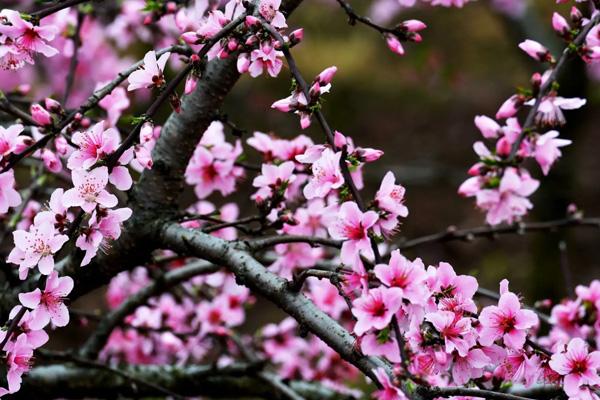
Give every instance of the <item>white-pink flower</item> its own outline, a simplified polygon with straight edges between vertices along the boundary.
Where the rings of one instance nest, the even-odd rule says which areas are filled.
[[[20,135],[24,129],[23,125],[19,124],[15,124],[10,126],[7,128],[0,126],[0,162],[5,157],[13,153],[18,153],[23,150],[24,147],[23,142],[28,139],[25,135]]]
[[[291,161],[287,161],[279,165],[267,164],[263,164],[261,170],[261,174],[254,178],[252,185],[260,189],[251,197],[259,203],[272,196],[279,191],[282,197],[286,198],[287,190],[289,186],[296,178],[294,174],[295,164]]]
[[[104,157],[116,151],[119,145],[120,139],[119,133],[115,128],[104,129],[104,122],[99,122],[86,131],[82,132],[78,131],[73,134],[72,141],[79,147],[71,155],[68,160],[67,165],[68,169],[87,169]]]
[[[5,214],[9,208],[18,206],[21,202],[21,197],[18,191],[14,189],[15,182],[13,169],[6,172],[1,174],[0,175],[0,215]]]
[[[32,318],[29,322],[30,327],[35,330],[43,328],[51,322],[58,327],[62,327],[67,325],[69,321],[69,313],[64,301],[67,295],[72,291],[74,283],[72,278],[68,276],[62,277],[58,277],[58,272],[54,271],[48,276],[45,287],[43,292],[38,288],[31,292],[19,294],[19,299],[22,305],[32,310]]]
[[[312,177],[303,189],[304,196],[309,200],[315,198],[323,198],[327,196],[331,190],[338,189],[344,184],[344,180],[340,166],[341,152],[334,153],[330,148],[325,148],[318,159],[311,165]],[[298,159],[303,159],[304,154],[295,158]]]
[[[21,280],[27,277],[29,269],[38,266],[40,273],[47,275],[53,271],[54,267],[54,260],[53,255],[57,253],[68,240],[68,236],[57,233],[53,224],[41,218],[36,218],[29,231],[19,230],[13,232],[15,247],[8,256],[7,261],[19,265],[19,276]]]
[[[129,85],[127,90],[130,91],[142,88],[161,87],[165,82],[164,74],[163,72],[167,61],[170,56],[169,52],[165,53],[157,60],[155,51],[152,50],[146,53],[144,57],[144,64],[142,68],[135,71],[128,77]]]
[[[547,175],[551,167],[554,163],[562,154],[560,148],[571,144],[572,140],[558,138],[559,132],[553,130],[547,132],[536,139],[535,144],[534,155],[536,160],[542,169],[544,175]]]
[[[111,208],[117,205],[118,201],[117,197],[109,193],[105,188],[108,182],[108,168],[103,166],[94,169],[90,171],[76,170],[72,171],[72,178],[74,187],[66,191],[63,196],[63,205],[68,208],[71,207],[81,207],[86,213],[91,213],[97,205],[107,208]]]
[[[285,17],[279,10],[281,4],[281,0],[260,0],[258,7],[259,12],[262,17],[267,21],[271,23],[275,28],[286,28],[287,26]]]

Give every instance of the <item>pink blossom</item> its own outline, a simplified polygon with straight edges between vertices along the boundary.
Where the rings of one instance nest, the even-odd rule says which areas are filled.
[[[570,27],[568,23],[565,18],[558,13],[554,11],[552,18],[552,24],[553,28],[558,34],[563,35],[564,35],[570,31]]]
[[[283,57],[283,52],[276,50],[272,42],[268,41],[264,41],[260,45],[258,49],[253,50],[250,54],[250,62],[248,69],[249,74],[254,78],[262,74],[265,67],[270,76],[277,77],[283,64],[281,57]]]
[[[391,34],[386,34],[385,36],[387,45],[388,47],[392,52],[397,54],[401,56],[405,54],[405,51],[400,41],[395,35]]]
[[[552,165],[562,154],[559,148],[572,144],[572,140],[562,139],[558,138],[559,133],[553,129],[538,137],[535,142],[535,158],[542,169],[544,175],[547,175]]]
[[[486,355],[482,349],[474,348],[469,350],[466,356],[462,357],[459,355],[455,355],[452,367],[452,377],[455,384],[460,385],[466,384],[469,380],[483,376],[484,368],[491,363],[491,359]]]
[[[19,124],[15,124],[10,126],[7,128],[0,126],[0,160],[1,162],[4,158],[12,153],[20,153],[23,149],[23,144],[27,137],[23,135],[20,135],[24,129],[23,125]]]
[[[409,300],[415,304],[425,304],[429,296],[426,287],[425,282],[427,275],[422,261],[418,258],[412,262],[401,255],[399,250],[394,250],[391,254],[389,264],[379,264],[375,266],[374,271],[376,277],[388,287],[396,287],[402,289],[402,297]]]
[[[538,61],[546,61],[550,55],[548,49],[539,43],[533,40],[527,39],[519,44],[519,47],[531,57]]]
[[[470,348],[475,345],[475,336],[469,318],[464,318],[459,315],[451,311],[436,311],[438,312],[426,314],[425,319],[433,324],[435,328],[440,334],[445,344],[445,352],[451,354],[455,349],[461,357],[467,357]]]
[[[353,330],[358,335],[362,335],[371,329],[376,329],[381,330],[387,327],[390,323],[393,316],[400,308],[402,304],[402,289],[394,287],[390,288],[381,287],[370,290],[352,302],[352,314],[358,319]]]
[[[427,271],[428,275],[427,282],[429,289],[437,295],[441,299],[457,299],[461,306],[462,311],[476,312],[476,307],[472,299],[478,288],[477,280],[473,277],[468,275],[457,275],[453,268],[450,264],[444,262],[440,262],[438,268],[429,267]]]
[[[373,370],[373,372],[383,389],[378,390],[373,393],[373,397],[378,400],[403,400],[407,398],[402,391],[392,383],[388,374],[383,368],[378,368]]]
[[[15,247],[8,256],[7,261],[15,264],[19,264],[19,275],[20,279],[25,279],[28,274],[28,270],[37,265],[41,274],[47,275],[51,273],[54,268],[54,260],[53,255],[57,253],[68,240],[67,235],[56,234],[54,225],[40,218],[40,220],[34,220],[34,225],[30,227],[29,231],[19,230],[13,232]]]
[[[142,68],[135,71],[128,77],[129,85],[127,90],[130,91],[142,88],[160,87],[164,85],[165,81],[163,73],[166,63],[170,56],[168,52],[159,57],[157,61],[155,50],[154,52],[153,50],[146,53],[144,57],[144,64]]]
[[[15,182],[13,169],[6,172],[0,174],[0,215],[5,214],[9,208],[18,206],[22,202],[19,192],[14,189]]]
[[[501,129],[500,125],[495,121],[487,116],[482,115],[480,116],[476,116],[474,121],[476,126],[481,132],[484,137],[490,139],[497,138],[499,133]]]
[[[575,338],[570,340],[565,351],[560,353],[553,354],[549,363],[550,367],[559,374],[564,376],[564,389],[566,394],[571,398],[580,398],[578,399],[591,398],[584,395],[586,392],[582,386],[587,385],[600,385],[600,379],[597,372],[600,365],[600,351],[589,352],[587,344],[581,338]]]
[[[45,288],[43,292],[38,288],[31,292],[19,294],[19,301],[26,307],[32,310],[32,318],[28,325],[33,329],[42,329],[51,322],[58,327],[62,327],[67,325],[69,321],[69,313],[67,308],[64,303],[66,296],[72,291],[74,283],[72,278],[68,276],[63,277],[59,277],[57,272],[53,271],[47,278]]]
[[[118,202],[117,197],[105,190],[108,180],[108,171],[107,167],[99,167],[90,171],[76,170],[72,170],[72,178],[74,187],[66,191],[63,196],[63,205],[68,208],[71,207],[81,207],[86,213],[91,213],[97,205],[109,208],[116,206]]]
[[[115,88],[112,92],[100,100],[99,105],[102,108],[107,111],[108,118],[108,122],[110,126],[115,126],[119,119],[122,114],[122,112],[130,106],[130,101],[124,88],[119,86]],[[97,90],[104,86],[102,85],[98,85]]]
[[[321,154],[319,158],[311,165],[312,176],[308,183],[303,190],[304,196],[308,199],[319,198],[323,198],[327,196],[331,190],[339,189],[344,183],[344,179],[340,167],[341,152],[334,153],[331,149],[327,148]]]
[[[32,104],[30,108],[31,115],[33,120],[41,126],[52,125],[52,118],[49,112],[42,107],[38,104]]]
[[[67,165],[68,169],[87,169],[103,158],[116,151],[119,145],[120,139],[118,131],[114,128],[104,129],[104,122],[99,122],[86,131],[82,132],[78,131],[73,134],[72,140],[79,148],[72,153],[68,160]]]
[[[9,341],[5,349],[7,353],[6,356],[6,361],[8,369],[7,375],[8,391],[9,393],[13,393],[19,391],[22,381],[21,376],[29,371],[31,367],[31,361],[33,357],[33,347],[28,342],[26,334],[21,333],[14,342]],[[1,395],[2,388],[0,388],[0,393]]]
[[[482,345],[486,346],[490,345],[497,339],[502,338],[505,345],[510,348],[515,349],[519,349],[524,346],[527,334],[527,330],[537,325],[538,321],[537,315],[533,311],[521,309],[521,305],[517,296],[511,292],[507,292],[501,295],[498,306],[487,306],[481,311],[479,319],[482,327],[479,340]]]
[[[375,198],[376,206],[382,211],[378,223],[384,234],[391,235],[398,225],[398,217],[408,217],[408,209],[404,204],[404,200],[405,188],[401,185],[397,185],[395,182],[395,175],[390,171],[388,171],[383,179],[379,189],[376,193]]]
[[[281,4],[281,0],[260,0],[258,7],[259,12],[262,17],[273,25],[274,27],[279,29],[287,27],[285,16],[278,10]]]
[[[562,110],[572,110],[580,108],[586,104],[586,100],[581,98],[565,98],[554,95],[550,95],[542,98],[537,111],[535,118],[536,123],[548,127],[552,127],[564,125],[566,121]],[[534,100],[531,100],[524,104],[532,106],[534,105]]]
[[[341,251],[341,259],[345,264],[352,265],[361,251],[367,256],[373,257],[373,252],[368,234],[369,229],[373,227],[378,219],[377,213],[373,211],[361,212],[358,206],[355,202],[345,202],[341,206],[337,215],[328,217],[330,219],[328,229],[329,233],[333,239],[344,240]]]
[[[515,116],[525,101],[522,96],[518,95],[513,95],[503,103],[499,109],[496,114],[496,119],[504,119],[509,118]]]
[[[383,356],[393,363],[397,363],[401,362],[401,357],[398,345],[395,337],[393,337],[390,329],[385,329],[381,331],[369,333],[361,337],[360,342],[362,351],[365,355],[376,356]]]
[[[295,165],[290,160],[279,165],[267,164],[262,164],[261,174],[254,179],[252,185],[260,189],[251,197],[258,202],[264,201],[267,198],[275,196],[279,192],[282,197],[287,198],[286,193],[288,193],[288,186],[297,178],[294,174]]]

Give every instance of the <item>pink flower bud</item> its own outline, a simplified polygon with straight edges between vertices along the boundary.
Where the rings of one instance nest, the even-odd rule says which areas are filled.
[[[473,176],[479,176],[483,167],[485,167],[486,166],[482,163],[477,163],[470,167],[470,168],[468,171],[468,175]]]
[[[405,52],[401,43],[397,38],[396,36],[388,34],[387,36],[386,34],[386,40],[388,48],[393,52],[399,55],[404,55]]]
[[[30,110],[31,114],[34,121],[38,124],[42,126],[52,125],[52,119],[50,113],[38,104],[32,104]]]
[[[410,36],[410,40],[416,43],[418,43],[422,42],[422,36],[420,34],[416,33],[415,33]]]
[[[519,48],[520,48],[529,55],[529,56],[538,61],[545,61],[549,55],[549,51],[543,45],[538,42],[528,39],[519,44]]]
[[[148,25],[152,24],[153,20],[152,16],[151,15],[147,15],[143,20],[143,25]]]
[[[324,70],[318,75],[317,79],[321,84],[325,85],[330,84],[334,76],[337,71],[337,67],[335,66],[331,66],[333,67],[329,67]]]
[[[282,112],[287,112],[291,111],[290,102],[286,99],[282,99],[275,102],[270,107],[278,110]]]
[[[247,72],[251,63],[250,58],[249,58],[247,53],[243,53],[238,56],[237,64],[237,68],[239,73],[242,74]]]
[[[166,9],[167,13],[175,13],[177,10],[177,5],[175,2],[171,1],[166,4]]]
[[[307,113],[302,113],[300,117],[300,121],[301,129],[305,129],[309,127],[311,124],[311,115]]]
[[[193,92],[195,89],[197,85],[197,78],[194,74],[190,74],[187,78],[185,84],[184,93],[187,95]]]
[[[56,113],[61,112],[62,108],[61,104],[57,101],[51,98],[46,98],[44,104],[45,104],[45,108],[51,112],[55,112]]]
[[[190,31],[191,32],[186,32],[181,35],[180,38],[186,43],[192,45],[196,44],[198,42],[199,38],[196,32]]]
[[[196,54],[194,54],[190,56],[190,62],[195,63],[200,61],[200,57]]]
[[[249,27],[255,26],[260,23],[259,19],[253,16],[247,16],[245,19],[245,24],[248,28]]]
[[[404,21],[401,25],[410,32],[417,32],[422,30],[426,28],[426,24],[419,20],[414,19],[410,20]]]
[[[510,154],[512,147],[512,145],[506,137],[502,137],[497,141],[496,146],[496,152],[499,156],[504,157],[508,156]]]
[[[334,144],[337,148],[341,148],[347,145],[347,140],[345,136],[340,132],[339,131],[335,131],[334,134]]]
[[[290,39],[293,43],[297,43],[303,40],[304,36],[304,32],[303,28],[300,28],[295,30],[289,35]]]
[[[569,32],[570,28],[569,24],[568,23],[565,18],[556,12],[554,12],[552,18],[552,24],[553,28],[558,34],[563,35],[564,35]]]
[[[62,136],[57,136],[55,140],[54,141],[54,146],[58,154],[64,156],[66,155],[69,149],[69,145],[66,139]]]
[[[237,40],[232,38],[228,41],[227,46],[228,50],[231,52],[235,51],[238,47],[238,45],[239,45]]]
[[[516,114],[524,102],[520,95],[513,95],[503,103],[498,111],[497,110],[496,117],[498,119],[504,119],[512,117]]]
[[[578,23],[582,20],[583,16],[581,12],[577,7],[573,6],[570,11],[570,17],[572,22],[576,24],[580,24]]]
[[[29,84],[19,84],[17,88],[18,93],[19,93],[22,95],[26,95],[30,92],[31,88],[31,85]]]
[[[474,118],[474,122],[477,127],[481,132],[484,137],[489,139],[498,137],[498,133],[501,128],[497,122],[490,118],[482,115],[483,116],[477,116]]]
[[[531,81],[530,79],[533,88],[537,90],[538,89],[539,89],[542,84],[542,75],[538,72],[534,72],[536,73],[532,74]]]

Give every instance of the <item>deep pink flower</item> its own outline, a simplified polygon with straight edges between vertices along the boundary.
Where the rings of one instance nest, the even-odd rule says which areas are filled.
[[[108,182],[108,168],[103,166],[94,169],[90,171],[76,170],[72,170],[72,178],[74,187],[66,191],[63,196],[63,205],[68,208],[71,207],[81,207],[85,212],[90,213],[94,210],[97,205],[107,208],[111,208],[117,205],[118,199],[114,195],[109,193],[105,188]]]
[[[455,349],[461,357],[467,357],[470,348],[474,346],[476,341],[474,332],[469,318],[463,318],[460,314],[456,314],[451,311],[436,311],[438,312],[426,314],[425,319],[433,324],[435,328],[440,334],[445,344],[444,348],[446,353],[451,354]]]
[[[510,348],[515,349],[519,349],[524,346],[527,334],[527,330],[537,325],[538,321],[538,317],[533,311],[522,309],[518,298],[513,292],[507,292],[501,295],[498,306],[487,306],[481,312],[479,318],[482,327],[479,340],[482,345],[487,346],[491,345],[497,339],[502,338],[505,345]]]
[[[369,291],[353,301],[352,313],[357,319],[354,330],[357,335],[362,335],[371,329],[376,329],[381,330],[385,328],[389,325],[394,314],[399,310],[402,303],[402,290],[396,287],[392,288],[379,287]]]
[[[67,325],[69,321],[69,313],[67,308],[64,303],[66,296],[72,291],[74,283],[72,278],[68,276],[62,277],[58,277],[58,272],[54,271],[48,276],[45,287],[43,292],[38,288],[31,292],[19,294],[19,299],[22,305],[32,310],[32,318],[28,325],[33,329],[42,329],[51,322],[58,327],[62,327]]]
[[[564,376],[564,389],[566,394],[571,398],[576,398],[583,399],[588,396],[582,396],[582,390],[585,393],[584,385],[600,385],[600,378],[598,374],[598,369],[600,366],[600,351],[595,351],[589,352],[587,344],[581,338],[574,338],[568,344],[565,352],[553,354],[549,363],[550,367],[559,374]]]
[[[376,277],[388,287],[394,287],[402,289],[402,297],[409,300],[414,304],[425,304],[429,296],[425,283],[427,275],[421,259],[417,258],[412,262],[401,255],[399,250],[394,250],[391,254],[389,264],[379,264],[375,266],[374,271]]]
[[[341,251],[341,258],[343,262],[349,265],[353,264],[361,251],[367,256],[373,257],[373,252],[368,234],[369,229],[373,227],[377,221],[378,217],[377,213],[373,211],[361,212],[358,206],[355,202],[346,202],[341,205],[338,213],[334,216],[328,216],[329,221],[328,231],[332,238],[339,240],[344,240]]]

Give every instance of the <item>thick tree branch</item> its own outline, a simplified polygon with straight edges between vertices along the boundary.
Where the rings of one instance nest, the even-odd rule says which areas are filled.
[[[223,368],[212,366],[187,366],[183,367],[163,366],[130,366],[123,368],[123,372],[147,382],[152,382],[161,387],[185,396],[219,398],[258,398],[278,400],[279,396],[258,374],[258,366],[251,364],[234,364]],[[93,398],[102,399],[154,397],[163,397],[164,393],[157,389],[135,383],[128,379],[105,370],[77,367],[67,364],[35,367],[23,380],[23,385],[20,391],[5,399],[53,399],[57,398],[74,399]],[[319,384],[300,381],[291,381],[287,385],[295,392],[307,400],[334,400],[351,399],[352,397],[335,391]]]
[[[218,265],[224,265],[235,275],[238,282],[248,287],[256,293],[263,296],[278,306],[331,347],[344,359],[358,368],[365,374],[377,382],[372,372],[373,368],[382,367],[390,372],[390,366],[379,358],[365,356],[359,353],[355,345],[355,338],[335,321],[317,307],[307,298],[302,294],[291,289],[288,281],[269,271],[249,254],[247,246],[242,243],[233,243],[196,231],[188,230],[177,224],[168,224],[162,228],[162,239],[166,247],[179,253],[200,257]]]

